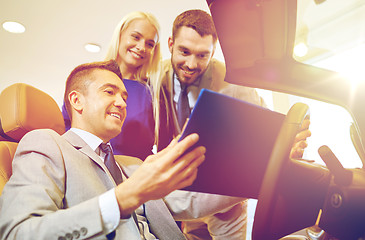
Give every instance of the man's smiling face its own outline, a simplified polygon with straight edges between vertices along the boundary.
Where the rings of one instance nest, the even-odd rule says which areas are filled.
[[[214,51],[214,43],[212,35],[200,36],[194,29],[184,26],[179,29],[179,30],[174,40],[170,37],[168,42],[171,55],[171,62],[175,73],[180,81],[184,83],[190,84],[197,80],[206,70],[213,55]]]
[[[128,95],[124,85],[120,78],[117,75],[110,71],[101,69],[96,69],[92,74],[93,80],[88,85],[85,93],[80,95],[83,99],[82,115],[83,129],[90,132],[104,140],[110,139],[118,135],[121,131],[122,126],[126,116],[126,100]]]

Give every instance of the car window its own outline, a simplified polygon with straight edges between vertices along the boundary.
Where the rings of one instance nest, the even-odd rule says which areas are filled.
[[[364,26],[365,18],[365,0],[304,0],[300,0],[298,3],[296,35],[293,54],[294,59],[300,62],[338,72],[342,74],[355,84],[364,74],[364,65],[365,51],[364,36],[365,30]]]
[[[338,72],[348,80],[354,88],[363,77],[365,73],[364,61],[365,55],[364,32],[365,34],[364,24],[353,24],[357,22],[365,23],[365,0],[302,0],[297,2],[298,6],[296,35],[293,54],[294,59],[300,62]],[[353,120],[349,112],[342,107],[306,98],[289,95],[281,94],[281,99],[287,98],[287,103],[282,105],[279,111],[284,111],[296,101],[300,101],[309,105],[311,114],[311,127],[312,135],[308,140],[309,145],[305,153],[304,157],[323,164],[317,152],[318,148],[322,145],[328,145],[345,167],[363,167],[360,159],[352,143],[350,136],[350,126]],[[274,96],[273,97],[273,109],[277,104]]]
[[[308,146],[305,151],[304,158],[316,161],[316,162],[324,165],[324,163],[321,159],[318,153],[318,149],[323,145],[327,145],[337,157],[344,167],[351,168],[362,167],[362,163],[353,145],[350,134],[350,127],[353,121],[351,115],[343,108],[336,105],[301,97],[290,96],[292,102],[296,102],[296,101],[305,103],[309,106],[310,110],[311,123],[310,128],[312,135],[308,140]]]
[[[259,89],[257,89],[258,93],[265,101],[269,109],[285,114],[289,111],[290,107],[297,102],[301,102],[307,104],[310,110],[310,115],[311,121],[310,128],[312,136],[307,139],[308,146],[305,151],[303,158],[309,160],[313,160],[317,163],[325,165],[318,153],[318,149],[323,145],[327,145],[337,157],[344,167],[349,168],[362,168],[362,163],[358,154],[352,142],[350,132],[350,127],[353,121],[349,112],[345,109],[339,106],[311,99],[283,93]]]

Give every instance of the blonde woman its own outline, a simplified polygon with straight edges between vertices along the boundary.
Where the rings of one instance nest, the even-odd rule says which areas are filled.
[[[158,143],[157,139],[159,135],[163,135],[164,130],[159,131],[160,119],[166,122],[166,116],[165,111],[160,111],[160,91],[159,78],[161,58],[160,47],[160,27],[158,22],[152,14],[144,12],[132,12],[121,19],[115,29],[106,55],[105,60],[115,59],[120,68],[125,86],[128,92],[127,107],[127,116],[121,132],[118,136],[111,140],[111,143],[115,154],[134,156],[144,160],[148,155],[152,154],[153,145]]]

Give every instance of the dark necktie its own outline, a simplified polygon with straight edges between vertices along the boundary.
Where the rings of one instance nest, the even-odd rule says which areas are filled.
[[[188,99],[187,90],[188,85],[180,82],[181,89],[177,105],[177,108],[178,122],[180,126],[180,128],[182,128],[187,118],[189,117],[190,113],[190,108]]]
[[[121,183],[122,181],[122,177],[121,172],[116,163],[111,148],[108,144],[104,143],[103,142],[100,146],[101,150],[106,154],[104,162],[106,166],[111,174],[114,180],[117,185]]]

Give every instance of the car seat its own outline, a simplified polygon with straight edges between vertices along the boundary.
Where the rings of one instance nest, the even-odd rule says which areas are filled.
[[[32,86],[22,83],[16,83],[4,89],[0,95],[0,196],[6,183],[9,179],[12,173],[12,162],[18,143],[23,136],[28,132],[35,129],[47,128],[52,129],[62,135],[65,131],[65,127],[61,111],[54,99],[46,93]]]

